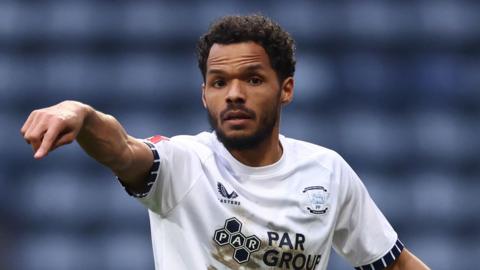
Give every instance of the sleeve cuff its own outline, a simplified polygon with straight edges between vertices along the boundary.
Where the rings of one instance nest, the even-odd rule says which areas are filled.
[[[357,267],[354,268],[357,270],[379,270],[384,269],[391,265],[399,256],[404,247],[403,243],[398,239],[397,240],[395,244],[390,251],[386,253],[383,257],[374,262],[373,263]]]
[[[149,147],[152,152],[154,158],[153,163],[149,171],[149,173],[146,180],[146,190],[143,192],[135,192],[128,189],[123,183],[119,177],[117,177],[117,179],[121,184],[129,195],[136,198],[142,198],[147,196],[151,189],[157,178],[158,172],[159,174],[160,158],[158,152],[153,144],[149,143],[151,142],[144,141],[145,144]]]

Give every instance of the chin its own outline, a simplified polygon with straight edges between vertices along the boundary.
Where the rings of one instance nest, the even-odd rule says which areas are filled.
[[[227,131],[216,129],[217,138],[227,149],[232,150],[244,150],[253,149],[259,145],[259,144],[265,140],[264,134],[258,132],[249,132],[245,130],[233,130]]]
[[[231,129],[229,130],[222,130],[218,131],[217,129],[217,133],[221,133],[226,137],[233,139],[238,138],[238,139],[251,137],[252,136],[256,133],[254,132],[243,129]]]
[[[214,117],[214,115],[208,111],[208,119],[212,128],[215,132],[219,141],[229,150],[246,150],[253,149],[257,147],[271,136],[278,118],[273,114],[271,118],[267,118],[257,123],[249,122],[238,125],[230,125],[225,123],[221,123],[218,118]]]

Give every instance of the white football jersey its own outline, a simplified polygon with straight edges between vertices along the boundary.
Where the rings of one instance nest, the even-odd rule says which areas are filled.
[[[332,247],[358,269],[383,269],[399,255],[403,247],[396,233],[372,200],[362,182],[345,161],[334,151],[309,143],[280,136],[283,153],[281,159],[275,163],[264,167],[249,167],[236,160],[217,139],[215,133],[204,132],[194,136],[177,136],[170,139],[158,136],[145,140],[155,154],[155,162],[151,174],[151,188],[146,194],[134,194],[149,210],[155,266],[157,270],[174,269],[326,269]]]

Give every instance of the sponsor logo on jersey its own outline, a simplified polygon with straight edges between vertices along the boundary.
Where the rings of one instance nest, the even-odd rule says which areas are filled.
[[[305,188],[302,192],[304,199],[304,206],[306,210],[312,214],[320,215],[324,214],[328,211],[329,207],[329,202],[330,193],[328,193],[327,189],[322,186],[311,186]]]
[[[217,187],[219,194],[224,198],[220,198],[220,202],[227,204],[238,205],[240,205],[240,202],[236,200],[235,200],[238,196],[238,195],[235,191],[229,192],[228,192],[226,188],[222,183],[218,182],[217,183]]]
[[[290,234],[286,232],[267,231],[268,247],[263,256],[263,263],[268,266],[282,269],[307,270],[313,270],[320,262],[322,255],[320,254],[306,254],[304,245],[306,238],[303,234],[295,233]]]
[[[306,238],[304,234],[272,231],[267,231],[263,242],[265,246],[262,250],[263,254],[255,257],[254,261],[259,260],[267,267],[271,267],[283,269],[306,270],[314,270],[320,262],[322,257],[322,254],[306,254],[305,247]],[[232,257],[239,264],[243,264],[248,262],[251,258],[251,254],[260,250],[262,246],[262,241],[255,235],[246,236],[241,232],[243,224],[237,218],[233,217],[226,220],[224,226],[216,230],[214,233],[213,239],[218,246],[233,248]]]
[[[214,234],[214,240],[219,246],[230,245],[234,250],[232,255],[234,259],[237,263],[242,264],[248,262],[250,258],[251,253],[258,251],[260,248],[261,243],[258,237],[254,235],[246,236],[241,232],[242,224],[239,220],[233,217],[226,220],[223,228],[217,229]]]

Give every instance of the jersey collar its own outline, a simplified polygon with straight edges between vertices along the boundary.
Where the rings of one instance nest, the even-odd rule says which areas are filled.
[[[283,150],[282,155],[279,160],[272,164],[266,166],[262,166],[256,167],[246,165],[237,160],[224,146],[217,138],[215,141],[215,147],[217,150],[218,154],[226,160],[235,173],[235,174],[259,178],[270,178],[282,172],[284,167],[286,166],[286,160],[288,152],[288,148],[285,143],[285,138],[283,135],[279,135],[280,142],[282,146]],[[215,132],[212,132],[215,137],[216,138]]]

